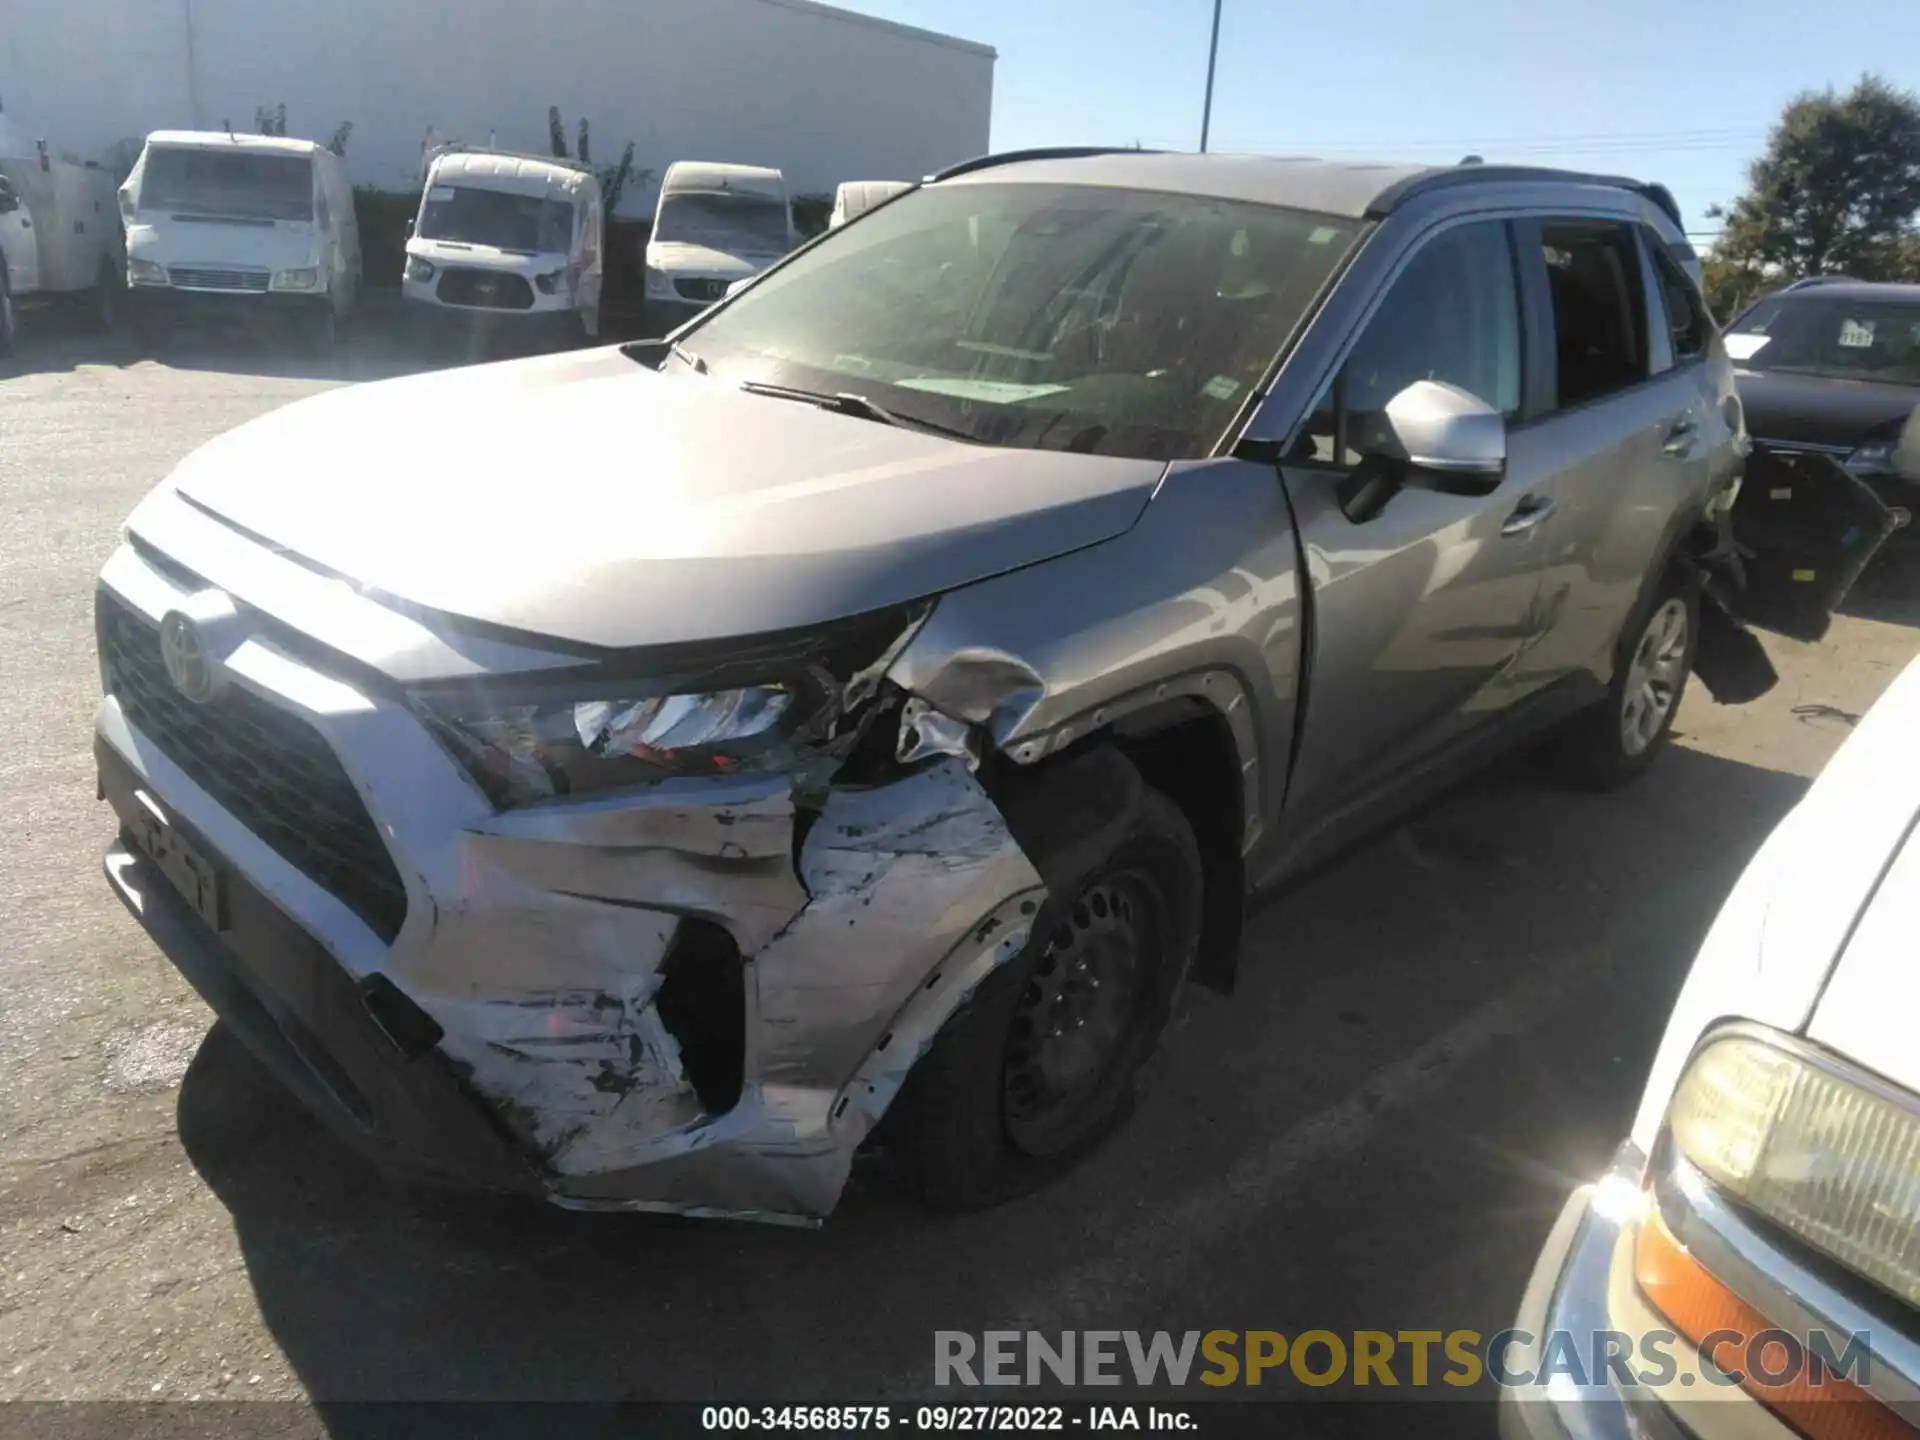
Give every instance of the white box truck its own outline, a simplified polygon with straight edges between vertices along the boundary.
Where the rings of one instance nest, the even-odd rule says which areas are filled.
[[[116,205],[114,176],[100,165],[50,153],[46,141],[33,138],[0,113],[0,355],[10,352],[23,315],[56,302],[89,306],[95,322],[110,329],[116,319],[125,285],[124,244]]]

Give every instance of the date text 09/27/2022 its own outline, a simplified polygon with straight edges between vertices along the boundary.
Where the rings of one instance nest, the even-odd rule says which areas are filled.
[[[862,1431],[887,1431],[985,1433],[1149,1430],[1186,1433],[1199,1428],[1187,1410],[1154,1406],[1116,1405],[938,1405],[897,1406],[871,1405],[706,1406],[700,1414],[703,1432],[810,1431],[838,1434]]]

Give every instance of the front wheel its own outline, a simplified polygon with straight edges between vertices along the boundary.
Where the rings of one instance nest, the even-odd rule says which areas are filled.
[[[100,334],[111,335],[118,331],[121,318],[121,304],[125,283],[120,272],[108,261],[103,260],[96,275],[93,318],[95,328]]]
[[[1678,570],[1669,575],[1630,625],[1606,699],[1577,719],[1552,747],[1551,758],[1569,779],[1588,789],[1609,790],[1627,783],[1646,770],[1669,737],[1691,670],[1699,626],[1698,592],[1690,579]]]
[[[1123,1122],[1134,1106],[1144,1066],[1168,1021],[1198,943],[1203,880],[1199,851],[1190,827],[1173,802],[1142,785],[1137,803],[1098,855],[1055,883],[1022,953],[988,977],[948,1023],[910,1075],[888,1120],[888,1152],[908,1185],[935,1209],[981,1209],[1032,1190],[1071,1165]]]
[[[16,337],[16,322],[11,293],[9,278],[4,266],[0,266],[0,359],[13,354]]]

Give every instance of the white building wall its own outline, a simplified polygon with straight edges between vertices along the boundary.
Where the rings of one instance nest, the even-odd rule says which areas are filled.
[[[797,0],[57,0],[0,0],[0,101],[9,117],[59,150],[94,157],[122,139],[165,127],[253,129],[256,108],[287,105],[289,134],[324,140],[342,120],[354,124],[346,155],[354,182],[402,190],[415,182],[421,143],[430,125],[439,137],[545,151],[548,106],[559,105],[570,136],[583,114],[591,123],[595,163],[611,163],[629,138],[636,142],[636,165],[658,176],[675,159],[778,165],[794,193],[825,192],[847,179],[912,178],[988,150],[994,55],[988,48]]]

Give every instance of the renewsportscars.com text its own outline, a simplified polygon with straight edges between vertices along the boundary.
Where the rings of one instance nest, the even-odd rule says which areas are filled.
[[[1530,1346],[1540,1337],[1516,1328],[1485,1336],[1474,1330],[1331,1331],[1319,1329],[1288,1334],[1276,1331],[1087,1331],[1046,1334],[1030,1331],[934,1332],[934,1381],[937,1386],[1101,1385],[1251,1387],[1266,1385],[1347,1386],[1374,1388],[1474,1387],[1485,1377],[1504,1387],[1536,1385],[1562,1375],[1580,1387],[1608,1379],[1624,1387],[1668,1385],[1680,1370],[1677,1353],[1695,1348],[1673,1331],[1553,1333],[1544,1338],[1537,1368],[1510,1365],[1509,1348]],[[1769,1387],[1799,1381],[1818,1386],[1833,1378],[1864,1386],[1872,1381],[1868,1336],[1814,1330],[1801,1337],[1779,1329],[1751,1333],[1729,1330],[1706,1336],[1698,1349],[1707,1362],[1699,1371],[1711,1384],[1732,1387],[1751,1379]]]

